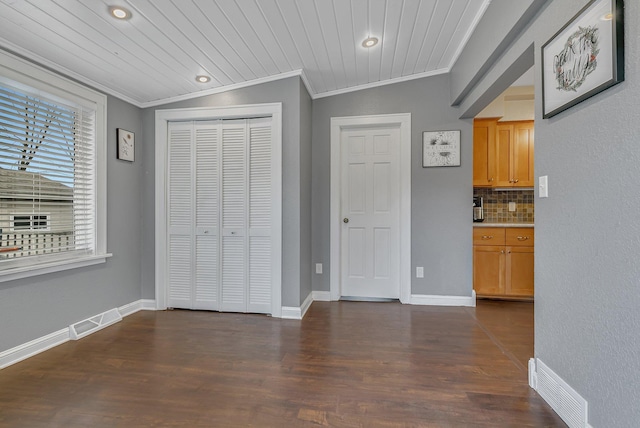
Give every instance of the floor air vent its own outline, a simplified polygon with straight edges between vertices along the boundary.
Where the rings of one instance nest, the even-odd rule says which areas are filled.
[[[571,428],[583,428],[587,426],[587,402],[552,370],[538,359],[536,359],[536,374],[537,391],[542,397],[567,424]]]
[[[99,330],[122,320],[122,317],[117,308],[115,308],[101,314],[74,324],[70,325],[69,330],[69,335],[71,340],[77,340],[95,332]]]

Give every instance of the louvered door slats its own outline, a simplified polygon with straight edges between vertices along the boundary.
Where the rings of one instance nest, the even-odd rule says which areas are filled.
[[[244,312],[271,313],[272,277],[272,187],[271,126],[270,119],[264,119],[171,123],[169,131],[169,199],[168,203],[169,249],[169,306],[186,308]]]
[[[249,225],[249,278],[248,311],[253,312],[268,312],[271,305],[271,276],[272,272],[271,267],[272,248],[271,243],[271,206],[272,202],[271,183],[272,166],[271,151],[271,130],[270,121],[263,119],[256,119],[249,122],[249,184],[248,188],[249,196],[249,213],[248,217]]]

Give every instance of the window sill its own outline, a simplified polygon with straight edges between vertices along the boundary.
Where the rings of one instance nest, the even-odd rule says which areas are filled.
[[[98,264],[105,263],[107,258],[113,257],[111,253],[101,255],[89,256],[74,259],[54,261],[36,265],[12,268],[4,271],[0,271],[0,282],[4,282],[57,272],[67,270],[85,267]]]

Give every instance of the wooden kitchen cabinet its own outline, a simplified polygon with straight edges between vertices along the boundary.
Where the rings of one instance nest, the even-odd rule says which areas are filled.
[[[497,122],[497,119],[476,119],[474,123],[474,175],[473,186],[478,187],[534,187],[534,121]]]
[[[534,296],[534,239],[533,228],[474,228],[473,266],[474,289],[478,297],[528,299]]]
[[[534,128],[533,121],[523,121],[519,122],[508,122],[498,123],[496,127],[496,161],[494,187],[533,187],[534,183]]]
[[[495,135],[497,118],[489,119],[477,119],[474,121],[473,142],[473,187],[491,187],[494,180],[495,172]]]

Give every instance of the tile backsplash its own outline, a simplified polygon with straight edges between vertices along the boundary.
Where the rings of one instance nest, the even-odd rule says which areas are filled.
[[[520,190],[498,191],[487,188],[474,188],[474,196],[479,196],[483,197],[485,223],[534,223],[534,190]],[[509,212],[508,205],[509,202],[516,202],[516,212]]]

